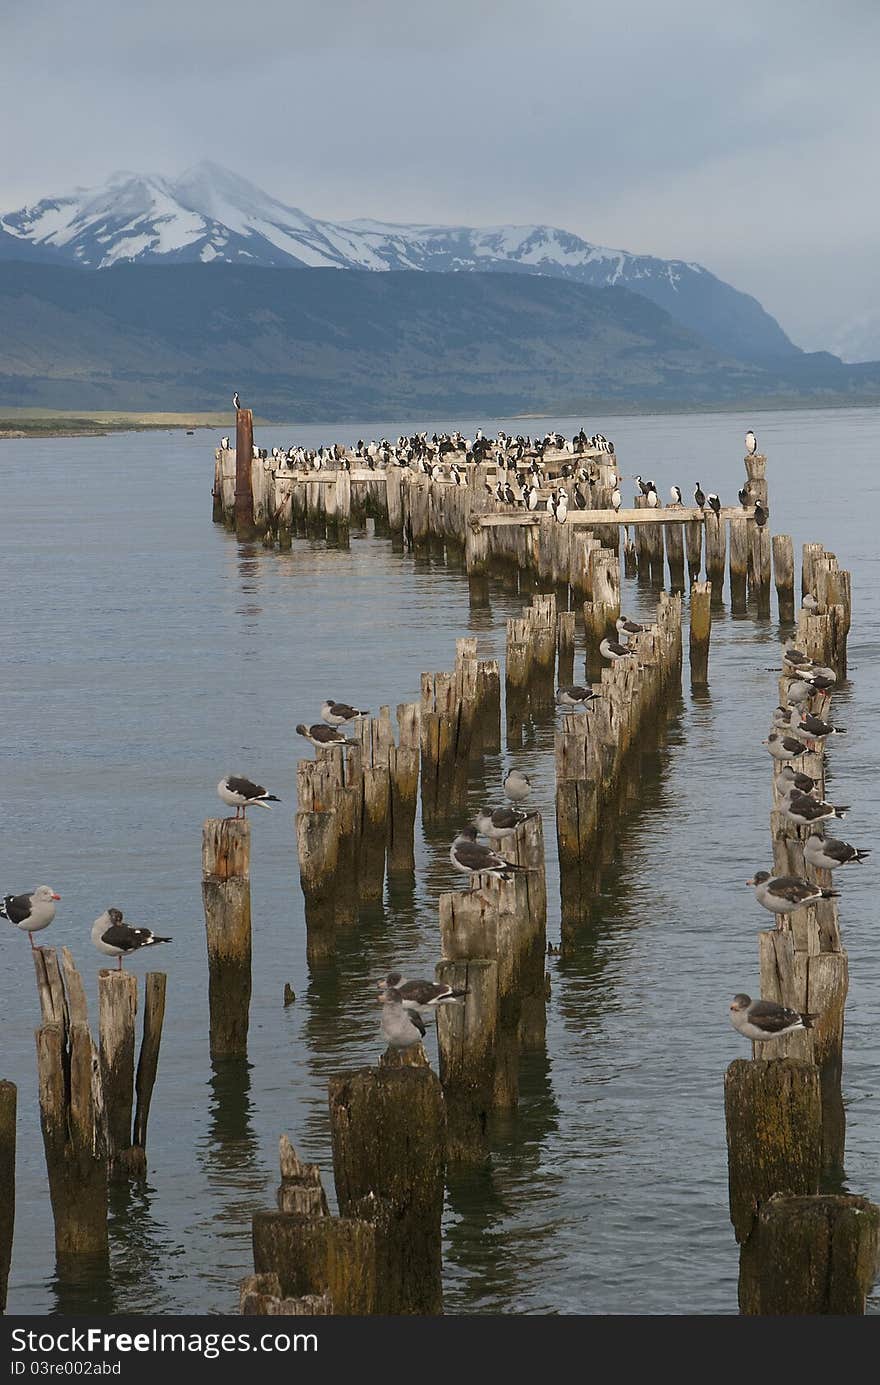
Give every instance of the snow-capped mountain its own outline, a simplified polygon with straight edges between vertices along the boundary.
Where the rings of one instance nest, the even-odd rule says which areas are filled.
[[[126,172],[115,173],[101,189],[82,189],[0,216],[0,259],[46,258],[95,270],[126,263],[222,262],[268,267],[292,266],[385,271],[492,271],[550,275],[597,286],[620,286],[647,297],[725,353],[752,361],[796,354],[798,350],[756,300],[732,288],[698,264],[666,260],[595,246],[566,231],[543,225],[480,228],[392,224],[366,220],[339,223],[318,220],[273,198],[239,176],[210,162],[201,163],[175,180]]]

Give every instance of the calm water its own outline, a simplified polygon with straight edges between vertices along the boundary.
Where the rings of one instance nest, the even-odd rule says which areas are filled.
[[[87,938],[92,920],[109,904],[175,938],[161,956],[132,962],[135,973],[161,964],[170,971],[168,1010],[150,1131],[149,1185],[113,1205],[111,1283],[58,1283],[37,1109],[33,1033],[39,1015],[27,940],[8,929],[0,934],[1,1075],[20,1085],[18,1207],[9,1312],[231,1312],[239,1278],[250,1271],[250,1213],[273,1204],[281,1130],[332,1179],[326,1107],[327,1075],[377,1058],[380,1050],[374,982],[394,964],[429,975],[438,956],[437,894],[452,885],[446,841],[418,837],[416,877],[342,937],[335,964],[309,974],[293,827],[297,720],[313,720],[327,694],[374,708],[417,697],[421,669],[451,667],[455,636],[476,632],[483,657],[503,651],[504,622],[523,599],[493,588],[490,609],[471,610],[462,573],[394,552],[387,541],[354,533],[348,553],[298,539],[289,555],[243,547],[209,520],[213,436],[177,434],[0,443],[3,506],[2,737],[5,814],[0,875],[3,894],[49,881],[64,897],[48,941],[72,947],[93,1001],[99,961]],[[774,702],[779,628],[724,614],[713,624],[710,694],[694,701],[686,690],[665,746],[647,762],[641,801],[628,820],[593,918],[563,962],[553,957],[546,1054],[523,1062],[519,1115],[496,1129],[491,1169],[450,1183],[444,1225],[447,1312],[600,1313],[736,1312],[737,1253],[727,1216],[722,1084],[726,1064],[749,1049],[728,1026],[727,1007],[734,991],[757,992],[757,933],[767,920],[742,882],[768,863],[769,764],[760,746]],[[851,684],[835,698],[835,715],[850,731],[830,753],[834,796],[853,805],[846,838],[875,846],[880,822],[872,744],[879,731],[876,590],[880,411],[556,420],[565,431],[601,429],[615,440],[623,468],[692,490],[695,479],[730,503],[743,478],[741,435],[751,421],[767,454],[773,524],[801,541],[822,540],[854,574]],[[208,1053],[207,974],[199,874],[201,821],[219,810],[213,786],[228,768],[265,781],[285,802],[253,823],[254,988],[248,1063],[212,1069]],[[874,899],[876,864],[844,876],[841,916],[852,969],[846,1040],[847,1188],[880,1199],[880,1105],[874,1022],[880,1005],[880,956]],[[559,936],[553,800],[552,721],[510,758],[534,777],[548,845],[549,938]],[[422,421],[263,431],[259,443],[395,434]],[[494,798],[506,755],[487,762],[473,799]],[[654,598],[626,583],[625,608],[649,614]],[[296,990],[296,1005],[282,1009],[284,980]]]

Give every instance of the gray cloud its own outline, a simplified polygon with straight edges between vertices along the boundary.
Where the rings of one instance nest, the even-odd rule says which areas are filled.
[[[446,0],[438,5],[399,0],[329,0],[321,6],[277,0],[160,0],[137,13],[115,0],[84,0],[74,9],[56,0],[15,0],[4,20],[6,58],[0,106],[10,157],[0,191],[5,209],[70,186],[99,182],[116,167],[173,173],[205,156],[227,163],[280,197],[316,215],[475,223],[540,220],[562,225],[598,242],[699,261],[761,299],[802,345],[824,345],[850,320],[880,307],[875,251],[880,198],[873,175],[879,121],[874,94],[880,8],[853,0],[831,9],[811,0],[729,6],[697,0],[520,3],[516,0]]]

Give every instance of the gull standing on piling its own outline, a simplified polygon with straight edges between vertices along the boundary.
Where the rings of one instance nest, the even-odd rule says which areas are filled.
[[[825,801],[819,802],[809,794],[803,793],[791,785],[780,798],[780,807],[784,815],[795,824],[811,826],[834,817],[844,819],[849,809],[848,805],[834,805]]]
[[[824,837],[818,833],[812,831],[804,846],[804,857],[806,862],[815,868],[833,870],[847,864],[863,862],[871,853],[869,849],[858,849],[848,843],[837,839]]]
[[[749,429],[746,433],[745,438],[745,444],[747,455],[754,455],[757,450],[757,441],[756,436],[753,430]]]
[[[535,812],[528,812],[502,806],[491,811],[485,809],[477,813],[474,820],[479,834],[493,840],[500,840],[514,832],[517,826],[535,816]]]
[[[304,737],[317,748],[337,744],[346,744],[346,738],[338,728],[318,723],[307,726],[299,723],[295,728],[296,733]]]
[[[36,948],[33,938],[33,934],[46,928],[53,922],[56,912],[55,904],[61,897],[49,885],[40,885],[31,894],[7,895],[0,906],[0,916],[6,919],[15,927],[29,935],[32,949]]]
[[[122,910],[112,906],[96,919],[91,930],[91,940],[100,953],[118,958],[118,970],[122,970],[124,956],[144,948],[172,941],[170,937],[155,935],[150,929],[134,927],[124,923]]]
[[[420,1014],[430,1014],[446,1004],[462,1004],[464,998],[468,993],[467,989],[455,990],[449,986],[422,979],[407,980],[398,972],[391,972],[379,986],[380,992],[391,990],[396,991],[404,1009]]]
[[[813,1020],[817,1018],[816,1014],[795,1011],[770,1000],[752,1000],[747,994],[741,993],[735,996],[730,1006],[730,1017],[733,1027],[745,1037],[755,1042],[763,1043],[799,1030],[811,1029]]]
[[[332,727],[340,726],[359,717],[369,715],[369,709],[359,710],[347,704],[330,699],[326,699],[321,708],[321,716],[323,721]]]
[[[408,1049],[418,1043],[425,1037],[427,1030],[418,1012],[404,1006],[399,992],[391,987],[386,987],[380,994],[378,1003],[383,1006],[381,1025],[383,1035],[390,1048],[397,1050]]]
[[[509,770],[503,781],[503,786],[506,797],[512,802],[517,803],[524,801],[530,794],[532,788],[530,778],[516,768]]]
[[[769,754],[778,761],[788,761],[798,758],[806,753],[806,745],[794,735],[784,735],[774,730],[761,744],[767,748]]]
[[[556,700],[557,704],[571,709],[584,708],[587,703],[598,696],[592,689],[578,685],[560,687],[556,689]]]
[[[612,640],[606,637],[601,642],[599,648],[601,655],[612,662],[630,656],[636,655],[637,651],[631,647]]]
[[[838,895],[838,890],[821,888],[801,877],[788,876],[772,877],[768,871],[760,871],[745,884],[754,887],[757,902],[768,911],[777,915],[776,929],[781,930],[781,916],[792,913],[798,909]]]
[[[702,511],[704,510],[706,502],[706,497],[700,486],[699,480],[697,481],[694,492],[694,497],[697,507]]]
[[[679,507],[683,507],[682,492],[678,485],[673,485],[670,490],[670,494],[673,506]]]
[[[238,411],[241,407],[240,397],[238,391],[235,391],[232,398],[233,407]]]
[[[282,801],[276,796],[268,793],[265,788],[244,777],[233,775],[227,775],[218,782],[217,793],[223,802],[236,808],[235,818],[246,817],[247,807],[258,805],[269,809],[271,803]]]
[[[649,629],[648,625],[639,623],[621,615],[616,622],[616,628],[619,633],[629,636],[645,632]]]
[[[506,860],[490,848],[477,842],[477,828],[471,824],[461,829],[455,838],[450,849],[450,860],[456,869],[467,874],[472,878],[481,874],[488,874],[507,881],[513,878],[516,873],[526,873],[526,868]]]

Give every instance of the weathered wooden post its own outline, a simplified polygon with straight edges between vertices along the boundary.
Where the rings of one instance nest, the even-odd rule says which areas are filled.
[[[694,518],[685,522],[684,526],[685,542],[689,581],[691,585],[700,579],[702,564],[702,553],[704,526],[703,518]]]
[[[777,1196],[760,1207],[756,1234],[759,1245],[756,1292],[743,1311],[761,1315],[863,1315],[877,1269],[880,1207],[864,1198],[852,1195],[822,1196]]]
[[[771,573],[771,544],[770,535],[767,525],[760,526],[752,522],[750,531],[749,583],[751,597],[757,601],[758,615],[764,617],[769,616]]]
[[[793,623],[795,618],[794,591],[794,562],[792,536],[776,533],[772,537],[772,559],[778,605],[780,623]]]
[[[14,1083],[0,1079],[0,1314],[5,1313],[13,1243],[15,1212],[16,1124],[17,1102],[17,1089]]]
[[[110,1182],[124,1180],[128,1173],[125,1156],[131,1147],[135,1050],[135,1018],[137,1007],[137,977],[123,971],[102,969],[98,972],[99,1034],[101,1074],[107,1123],[107,1139]]]
[[[436,1075],[427,1067],[386,1067],[362,1069],[330,1078],[329,1100],[335,1186],[341,1215],[364,1215],[364,1200],[371,1196],[387,1206],[387,1215],[377,1218],[378,1312],[389,1315],[442,1313],[441,1228],[446,1160],[446,1122],[443,1093]]]
[[[672,592],[684,592],[684,535],[682,523],[672,523],[666,526],[665,542],[670,588]]]
[[[243,541],[250,541],[256,536],[252,482],[253,442],[253,415],[250,409],[238,408],[236,419],[235,521],[236,537]]]
[[[708,669],[711,626],[711,600],[712,586],[711,582],[695,582],[691,588],[690,599],[690,636],[689,641],[691,684],[692,688],[701,688],[708,686]]]
[[[721,604],[725,572],[727,543],[726,534],[726,520],[712,510],[707,508],[704,516],[706,559],[706,573],[711,586],[712,599],[716,605]]]
[[[56,1253],[61,1267],[82,1256],[105,1260],[108,1253],[107,1213],[108,1199],[108,1167],[100,1060],[89,1030],[86,998],[82,982],[69,950],[63,947],[61,969],[54,949],[40,948],[33,953],[43,1022],[36,1033],[41,1122],[55,1230]]]
[[[146,1174],[146,1139],[152,1095],[157,1073],[162,1030],[164,1020],[167,977],[165,973],[149,972],[145,978],[145,994],[142,1042],[135,1081],[136,1104],[133,1135],[134,1154],[140,1152],[143,1157],[143,1173]]]
[[[758,1311],[761,1262],[759,1239],[755,1234],[760,1210],[776,1193],[817,1194],[821,1164],[821,1101],[818,1072],[811,1062],[785,1058],[770,1060],[734,1060],[725,1075],[725,1110],[728,1150],[730,1216],[741,1251],[739,1293],[740,1309],[746,1313]],[[776,1265],[776,1272],[784,1274],[784,1267]]]
[[[557,673],[558,683],[564,686],[573,683],[574,673],[575,611],[567,611],[557,613]]]
[[[212,1059],[246,1055],[251,989],[251,911],[249,878],[250,826],[245,819],[207,819],[203,829],[202,858],[202,891],[206,925],[209,972],[210,1048]]]
[[[389,874],[410,873],[414,870],[414,825],[417,807],[419,775],[420,704],[398,704],[397,715],[399,731],[399,745],[389,747],[390,804],[389,829],[388,868]]]
[[[749,533],[751,521],[744,515],[731,518],[729,529],[729,566],[731,601],[732,612],[736,614],[745,614],[747,601],[747,583],[749,562],[750,540]]]

